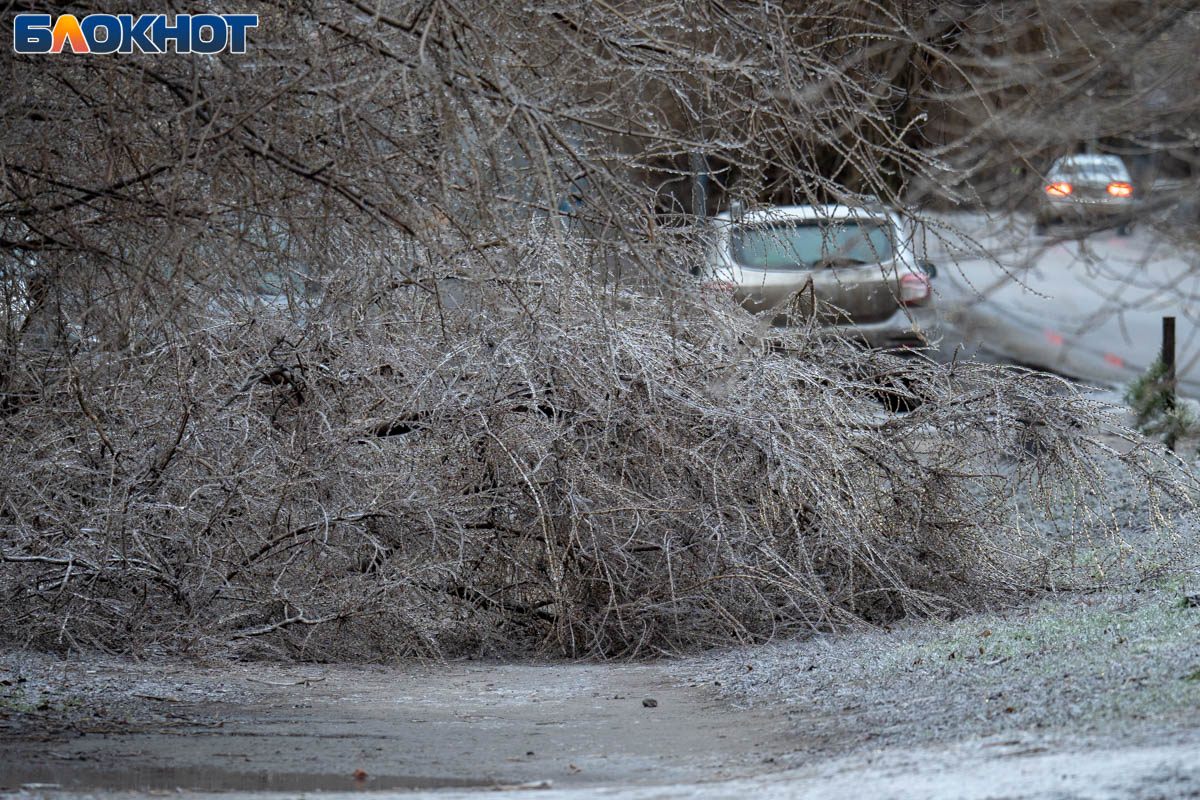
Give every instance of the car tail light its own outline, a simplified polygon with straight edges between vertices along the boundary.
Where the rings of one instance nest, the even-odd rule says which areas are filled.
[[[1045,190],[1048,195],[1055,196],[1066,196],[1072,194],[1073,188],[1069,182],[1062,181],[1049,184]]]
[[[927,277],[914,273],[906,273],[900,276],[899,285],[899,300],[903,306],[915,306],[924,304],[930,298],[930,284]]]
[[[1109,194],[1118,197],[1127,197],[1132,195],[1132,188],[1130,184],[1125,182],[1113,182],[1108,185],[1107,190]]]

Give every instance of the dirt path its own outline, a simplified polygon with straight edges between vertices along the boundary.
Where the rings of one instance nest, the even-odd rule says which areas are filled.
[[[818,707],[801,707],[781,694],[777,703],[764,691],[748,709],[737,699],[746,689],[725,675],[743,669],[745,678],[768,668],[769,648],[691,661],[635,665],[488,665],[470,661],[430,669],[306,666],[141,664],[88,660],[63,662],[18,653],[0,659],[0,795],[49,798],[81,792],[111,800],[181,789],[224,797],[281,798],[322,791],[324,797],[400,790],[408,798],[432,790],[437,798],[470,798],[482,790],[513,789],[516,797],[573,800],[589,798],[855,798],[1200,798],[1200,718],[1188,708],[1132,732],[1118,725],[1113,735],[1035,728],[993,730],[967,720],[949,736],[921,735],[922,714],[892,715],[894,729],[907,727],[907,735],[877,738],[878,720]],[[871,699],[880,715],[912,686],[883,687]],[[841,655],[862,655],[851,646],[837,649]],[[798,664],[794,645],[785,657]]]
[[[118,789],[354,789],[427,788],[551,783],[555,786],[667,783],[724,779],[769,771],[773,757],[794,749],[783,714],[766,710],[741,711],[714,700],[706,687],[690,684],[657,665],[481,665],[471,662],[427,670],[310,666],[291,668],[237,665],[206,669],[85,662],[74,668],[45,661],[22,668],[28,705],[47,703],[46,716],[65,705],[73,722],[56,730],[37,723],[40,717],[10,713],[5,737],[0,740],[0,788],[39,783]],[[56,692],[53,687],[74,685],[75,691]]]
[[[1200,594],[1181,578],[1133,591],[1068,596],[1021,609],[766,646],[656,664],[524,665],[465,662],[422,668],[236,664],[142,663],[82,659],[62,661],[26,653],[0,654],[0,792],[24,798],[85,794],[108,800],[181,789],[261,800],[311,793],[434,792],[439,799],[477,797],[479,791],[525,786],[530,798],[657,800],[661,798],[963,798],[1025,800],[1080,798],[1200,798]]]
[[[743,798],[1177,798],[1200,797],[1200,728],[1183,719],[1157,729],[1159,740],[1118,741],[1030,731],[964,737],[916,747],[862,745],[864,733],[847,714],[840,757],[829,737],[830,720],[807,720],[807,714],[775,705],[751,710],[713,701],[711,679],[688,676],[700,662],[651,665],[506,665],[456,664],[431,670],[307,666],[301,667],[153,665],[87,661],[65,663],[11,656],[0,670],[9,692],[0,730],[0,795],[48,798],[78,792],[114,800],[185,788],[199,796],[281,798],[316,792],[332,798],[401,789],[404,797],[474,798],[481,789],[528,787],[513,797],[573,800],[619,796],[628,800]],[[13,688],[23,688],[21,698],[49,708],[17,710]],[[819,743],[805,735],[822,729]]]

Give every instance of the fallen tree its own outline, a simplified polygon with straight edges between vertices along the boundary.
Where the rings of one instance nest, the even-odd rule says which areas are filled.
[[[237,306],[189,320],[179,338],[121,357],[79,345],[69,360],[47,356],[35,400],[22,403],[4,418],[5,502],[0,516],[7,637],[44,647],[222,649],[309,658],[368,658],[420,654],[548,652],[576,656],[641,655],[926,615],[945,615],[1072,585],[1081,575],[1053,573],[1057,553],[1086,534],[1118,546],[1118,533],[1081,499],[1101,460],[1119,457],[1094,435],[1105,413],[1054,378],[1012,368],[896,357],[805,329],[770,329],[720,295],[682,285],[653,296],[601,291],[573,266],[587,254],[531,229],[525,266],[502,279],[464,282],[452,308],[418,286],[400,285],[360,306],[335,287],[288,312],[275,305]],[[1077,527],[1057,533],[1022,524],[1019,514],[1078,502]],[[914,410],[893,415],[880,402],[881,392],[908,397]],[[1121,459],[1146,471],[1146,452],[1136,448]]]

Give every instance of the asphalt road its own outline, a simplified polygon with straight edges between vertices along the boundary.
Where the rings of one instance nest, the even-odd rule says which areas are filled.
[[[1108,229],[1081,236],[1066,229],[1053,229],[1045,236],[1034,235],[1029,218],[965,215],[940,215],[927,226],[924,237],[927,256],[940,267],[935,286],[948,324],[943,353],[974,354],[979,348],[1003,358],[1054,371],[1098,385],[1122,386],[1150,366],[1161,348],[1162,316],[1176,316],[1177,370],[1181,395],[1200,397],[1200,252],[1191,252],[1143,224],[1125,238]]]

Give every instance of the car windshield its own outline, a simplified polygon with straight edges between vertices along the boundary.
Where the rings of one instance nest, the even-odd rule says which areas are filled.
[[[733,229],[731,244],[733,257],[742,266],[753,269],[773,271],[788,271],[883,262],[892,257],[892,247],[887,227],[874,222],[847,220],[832,221],[802,220],[737,226]]]

